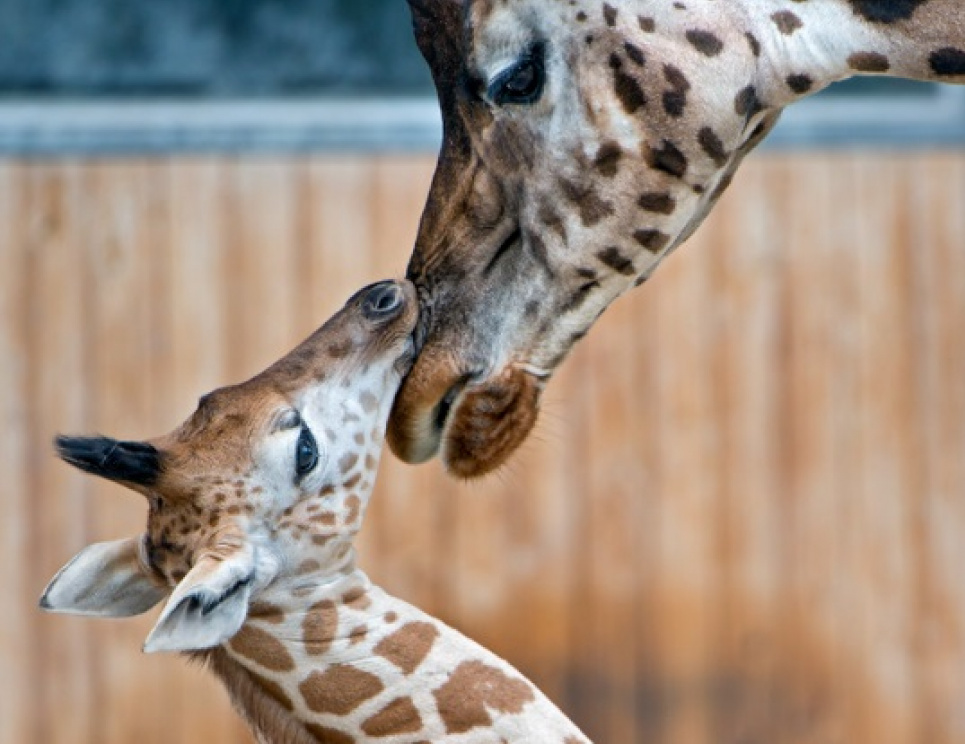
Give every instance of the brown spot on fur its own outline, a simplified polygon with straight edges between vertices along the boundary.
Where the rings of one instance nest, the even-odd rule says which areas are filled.
[[[705,153],[709,156],[716,166],[721,167],[728,161],[728,154],[721,140],[709,126],[705,126],[698,132],[698,142]]]
[[[619,144],[613,141],[607,141],[601,145],[594,159],[594,166],[604,177],[612,177],[617,174],[619,167],[619,162],[622,156],[622,150]]]
[[[356,523],[359,518],[361,507],[361,500],[357,495],[353,494],[346,499],[346,506],[348,510],[346,517],[346,523],[350,525]]]
[[[328,354],[335,359],[345,358],[352,350],[353,346],[351,340],[341,340],[331,343],[328,347]]]
[[[397,613],[393,611],[390,611],[384,614],[384,621],[389,624],[395,623],[397,621],[398,617]]]
[[[933,72],[940,77],[965,75],[965,50],[952,47],[944,47],[933,52],[929,57],[929,63]]]
[[[283,609],[270,603],[261,601],[253,601],[249,607],[248,616],[249,618],[273,624],[278,624],[282,623],[285,617],[285,613]]]
[[[367,390],[360,395],[360,402],[363,409],[366,413],[372,413],[377,410],[379,401],[377,396]]]
[[[655,254],[660,252],[671,240],[671,236],[654,229],[641,229],[634,232],[634,237],[640,245],[650,252]]]
[[[791,11],[784,10],[772,13],[771,18],[782,34],[787,35],[791,35],[804,25],[797,15]]]
[[[294,670],[295,662],[283,644],[269,633],[255,626],[249,624],[242,627],[240,631],[230,640],[229,645],[231,649],[240,655],[252,660],[269,670],[284,672]]]
[[[350,590],[343,595],[341,599],[342,604],[356,611],[363,611],[370,606],[371,601],[364,589],[359,586]]]
[[[340,458],[339,463],[338,463],[340,471],[343,475],[348,473],[357,462],[358,460],[358,454],[354,452],[348,452]]]
[[[761,111],[763,107],[758,98],[756,88],[752,85],[748,85],[739,92],[735,98],[735,110],[738,115],[742,117],[748,118]]]
[[[855,13],[861,16],[866,20],[873,23],[890,24],[910,18],[921,4],[923,4],[929,0],[849,0]]]
[[[615,26],[618,13],[617,9],[608,4],[603,4],[603,10],[604,18],[607,25],[611,27]]]
[[[638,23],[642,31],[648,33],[652,33],[655,31],[656,27],[655,21],[652,17],[638,16]]]
[[[321,565],[319,561],[315,559],[306,559],[300,563],[296,570],[296,574],[302,575],[315,572],[321,569]]]
[[[687,158],[676,145],[668,140],[663,140],[661,146],[656,148],[646,146],[645,157],[649,166],[681,179],[686,173],[688,166]]]
[[[321,744],[355,744],[356,739],[352,736],[341,731],[316,724],[306,724],[306,730]]]
[[[859,72],[874,73],[880,73],[887,72],[890,68],[890,63],[885,55],[875,52],[866,51],[864,52],[856,52],[850,55],[847,61],[850,68]]]
[[[613,214],[613,208],[610,203],[600,198],[591,182],[581,184],[567,179],[559,179],[560,187],[566,199],[579,209],[581,220],[585,226],[590,227],[597,224],[605,217]]]
[[[452,673],[446,683],[433,691],[439,713],[448,734],[461,734],[478,727],[490,726],[493,722],[489,710],[506,714],[519,714],[528,703],[536,699],[533,691],[525,681],[509,677],[500,670],[478,661],[468,661],[460,664]]]
[[[677,118],[683,115],[687,102],[687,94],[691,86],[686,77],[680,69],[672,65],[664,65],[664,76],[672,88],[663,93],[662,100],[664,109],[669,116]]]
[[[299,685],[299,689],[309,709],[317,713],[328,713],[344,717],[362,704],[379,694],[385,687],[377,676],[348,664],[335,664],[322,671],[314,671]]]
[[[363,722],[361,728],[366,735],[377,738],[409,733],[415,733],[422,729],[423,722],[419,713],[412,701],[409,697],[395,699],[378,712],[373,715]]]
[[[625,112],[632,115],[647,105],[647,97],[636,78],[623,71],[621,67],[613,67],[614,90]]]
[[[643,210],[654,213],[669,215],[673,213],[676,207],[676,202],[673,196],[666,192],[649,192],[641,195],[638,200],[638,204]]]
[[[713,57],[719,55],[723,48],[723,42],[713,33],[708,31],[697,29],[691,29],[686,32],[685,36],[694,48],[703,54],[709,57]]]
[[[635,274],[636,270],[631,259],[623,254],[617,247],[611,246],[600,251],[596,254],[598,259],[604,264],[621,275],[630,275]]]
[[[624,43],[624,49],[629,59],[636,64],[641,66],[645,65],[646,59],[644,53],[640,48],[628,41]]]
[[[424,622],[412,622],[404,625],[393,633],[380,641],[374,648],[374,653],[384,657],[401,669],[406,674],[411,674],[422,662],[430,651],[439,633],[434,625]]]
[[[330,600],[323,600],[311,606],[302,623],[303,640],[307,651],[310,655],[320,655],[328,651],[337,633],[338,623],[338,613],[336,604]]]
[[[802,73],[797,73],[787,76],[786,81],[787,85],[794,92],[798,94],[804,94],[811,90],[813,86],[813,80],[809,75]]]

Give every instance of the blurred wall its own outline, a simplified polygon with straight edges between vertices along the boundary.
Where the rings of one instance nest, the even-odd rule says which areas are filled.
[[[519,665],[599,743],[799,743],[956,744],[965,740],[965,166],[962,152],[837,154],[759,155],[746,166],[710,221],[646,285],[612,307],[550,385],[539,430],[505,470],[481,484],[454,484],[434,464],[412,469],[387,456],[363,535],[362,564],[387,588],[441,616]],[[87,542],[133,534],[146,518],[141,497],[81,475],[54,459],[49,441],[56,432],[101,432],[134,439],[168,430],[191,411],[199,394],[256,372],[307,334],[363,282],[403,272],[435,159],[430,156],[332,156],[172,159],[0,161],[0,504],[0,563],[6,571],[0,631],[0,741],[5,744],[224,743],[248,740],[215,681],[177,658],[141,655],[139,647],[154,617],[98,622],[40,614],[35,601],[51,575]]]

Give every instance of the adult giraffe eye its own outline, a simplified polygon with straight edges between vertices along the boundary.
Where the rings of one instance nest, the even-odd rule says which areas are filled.
[[[295,462],[296,475],[300,478],[312,471],[318,463],[319,455],[316,441],[307,426],[302,426],[296,445]]]
[[[529,52],[514,66],[500,75],[490,84],[488,95],[495,105],[514,104],[527,104],[532,103],[539,99],[544,85],[545,75],[542,46],[538,45]]]

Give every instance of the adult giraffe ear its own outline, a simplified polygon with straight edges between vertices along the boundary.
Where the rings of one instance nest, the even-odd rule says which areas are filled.
[[[50,612],[99,617],[125,617],[141,614],[160,602],[168,592],[147,573],[138,557],[140,538],[129,538],[122,540],[93,544],[80,552],[57,573],[45,589],[40,601],[40,608]]]
[[[190,651],[210,648],[224,643],[238,632],[246,619],[254,576],[254,561],[250,551],[242,549],[226,558],[220,556],[206,555],[199,560],[175,589],[144,644],[144,651],[150,653],[162,651]]]

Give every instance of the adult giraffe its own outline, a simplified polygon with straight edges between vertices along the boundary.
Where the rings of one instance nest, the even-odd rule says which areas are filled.
[[[534,426],[542,386],[567,353],[616,297],[647,279],[660,261],[695,230],[726,188],[744,156],[763,140],[787,105],[855,73],[965,83],[965,5],[959,0],[438,0],[410,0],[418,43],[432,70],[442,109],[445,138],[407,274],[419,289],[422,308],[421,353],[396,402],[389,428],[389,442],[401,458],[416,463],[439,453],[450,471],[465,478],[484,474],[504,462]]]

